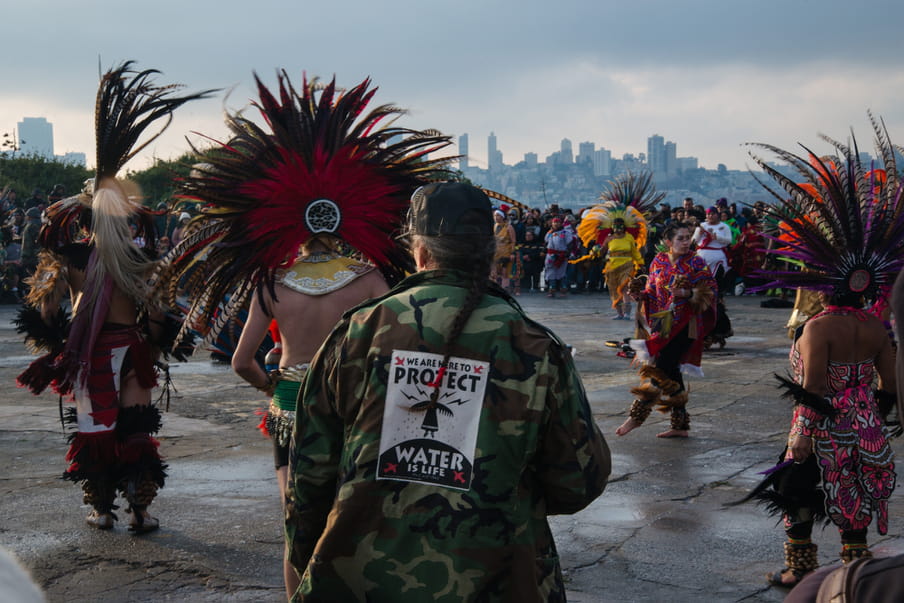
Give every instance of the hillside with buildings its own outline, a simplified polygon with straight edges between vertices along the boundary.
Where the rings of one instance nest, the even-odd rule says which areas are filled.
[[[762,172],[727,169],[722,163],[714,170],[699,167],[696,157],[678,157],[676,143],[655,134],[647,139],[647,153],[625,154],[620,158],[614,158],[610,150],[596,147],[595,143],[583,142],[578,145],[578,153],[574,155],[572,141],[563,139],[559,150],[552,153],[541,162],[536,153],[526,153],[521,161],[513,165],[505,164],[495,136],[492,132],[487,139],[487,168],[477,167],[468,159],[469,137],[465,134],[459,137],[460,171],[474,183],[507,195],[531,207],[545,207],[556,202],[560,207],[576,209],[594,204],[610,179],[624,172],[652,171],[658,191],[666,193],[665,201],[674,206],[687,196],[706,207],[722,196],[739,203],[752,203],[758,200],[772,202],[772,197],[757,181],[756,176],[763,176]],[[788,166],[769,164],[780,171],[792,173]],[[860,160],[868,162],[872,159],[864,152]]]

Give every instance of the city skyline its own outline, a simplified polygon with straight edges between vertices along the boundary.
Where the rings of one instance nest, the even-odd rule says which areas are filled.
[[[471,168],[479,168],[491,170],[519,165],[523,163],[535,166],[540,163],[547,164],[568,164],[584,162],[593,165],[594,176],[607,176],[611,174],[611,162],[613,158],[631,161],[636,159],[647,165],[648,169],[665,177],[673,176],[679,172],[699,167],[697,157],[677,157],[677,142],[667,141],[656,133],[647,138],[647,152],[626,152],[615,156],[612,151],[592,141],[583,141],[578,144],[579,152],[575,155],[573,141],[567,137],[561,139],[559,149],[548,154],[542,162],[535,151],[525,152],[521,159],[505,162],[505,153],[500,150],[498,139],[492,131],[487,137],[487,157],[493,157],[494,161],[477,161],[471,152],[470,133],[464,133],[458,137],[459,160],[458,167],[463,172]]]
[[[16,147],[12,150],[23,155],[33,154],[47,158],[55,158],[62,161],[80,160],[81,165],[85,165],[85,153],[81,151],[71,151],[61,155],[56,155],[53,140],[53,124],[41,115],[37,117],[23,117],[12,131],[4,135],[4,139]],[[486,169],[497,169],[503,166],[512,166],[524,162],[538,162],[539,155],[533,151],[527,151],[521,159],[511,163],[504,163],[504,152],[498,149],[496,134],[491,131],[487,138],[487,157],[495,157],[492,163],[480,159],[469,153],[469,132],[459,136],[457,142],[459,159],[458,168],[463,171],[470,167],[482,167]],[[596,142],[584,141],[578,144],[582,150],[575,156],[573,152],[572,141],[566,137],[561,140],[559,150],[551,152],[542,163],[556,162],[561,157],[563,163],[572,163],[584,158],[595,164],[600,161],[600,157],[587,156],[588,154],[601,153],[610,158],[613,151],[604,147],[596,148]],[[621,157],[632,157],[636,156],[642,160],[646,157],[651,171],[661,171],[665,174],[673,174],[679,160],[690,160],[692,164],[682,169],[692,169],[697,167],[695,157],[675,157],[677,143],[670,141],[660,143],[671,150],[671,163],[667,163],[664,158],[662,165],[648,160],[654,154],[650,152],[652,139],[664,140],[661,136],[655,134],[647,138],[647,153],[624,152]],[[595,170],[595,175],[609,175],[609,170]],[[0,152],[9,154],[10,148]]]
[[[766,0],[759,3],[729,3],[713,0],[610,2],[578,0],[562,5],[526,0],[513,5],[465,0],[450,4],[397,0],[375,11],[372,4],[354,0],[338,5],[259,0],[252,12],[234,0],[200,0],[190,3],[161,0],[138,16],[110,0],[96,0],[86,5],[55,4],[50,19],[44,2],[10,3],[3,14],[10,27],[5,40],[9,48],[28,49],[0,66],[0,128],[6,132],[23,116],[44,115],[54,126],[56,152],[83,151],[93,165],[93,109],[99,71],[133,58],[139,68],[161,69],[160,83],[180,82],[192,90],[222,88],[220,95],[179,108],[169,130],[126,169],[143,169],[153,158],[172,159],[190,149],[186,137],[199,144],[228,137],[222,110],[243,110],[255,96],[253,72],[271,87],[281,67],[297,82],[304,72],[351,87],[370,75],[379,90],[373,102],[394,104],[411,111],[398,125],[436,129],[455,138],[468,131],[476,140],[493,132],[509,161],[533,152],[543,156],[558,149],[562,139],[593,141],[612,151],[613,158],[644,151],[647,137],[655,133],[680,144],[679,154],[698,158],[699,166],[714,170],[719,162],[736,171],[751,165],[745,142],[762,142],[793,150],[799,141],[820,151],[820,132],[845,141],[852,126],[862,143],[871,139],[867,110],[885,119],[893,141],[904,140],[904,68],[896,61],[901,49],[896,28],[904,16],[904,5],[890,0],[874,0],[868,7],[839,0],[825,0],[817,5]],[[472,162],[490,161],[481,145],[471,144]]]
[[[627,152],[614,157],[612,151],[603,147],[596,148],[596,142],[584,141],[578,144],[579,150],[577,155],[573,155],[573,142],[567,138],[561,139],[559,150],[552,152],[541,162],[537,153],[533,151],[525,152],[521,159],[512,163],[504,163],[504,152],[499,150],[497,138],[492,130],[487,137],[487,156],[495,158],[492,166],[478,160],[470,152],[470,133],[464,133],[451,142],[457,145],[459,158],[456,167],[466,175],[480,169],[491,171],[523,165],[534,168],[539,165],[574,164],[585,162],[592,166],[592,172],[595,177],[608,177],[617,173],[616,164],[622,164],[621,171],[642,169],[651,171],[656,179],[670,178],[688,170],[700,168],[696,157],[677,157],[677,144],[655,133],[647,138],[647,151],[636,153]],[[53,140],[53,125],[44,117],[23,117],[11,132],[3,134],[3,147],[0,151],[0,155],[36,155],[69,164],[87,166],[85,152],[72,151],[56,155]],[[867,162],[874,160],[868,151],[860,151],[861,160]],[[757,172],[762,170],[755,166],[747,166],[749,171]],[[716,168],[729,168],[720,162]]]
[[[659,190],[665,194],[665,200],[674,202],[688,195],[706,204],[724,196],[734,198],[744,203],[760,199],[766,194],[755,174],[730,169],[720,164],[717,170],[698,169],[697,158],[677,156],[678,144],[658,134],[648,136],[646,153],[626,153],[615,159],[611,151],[590,141],[579,142],[575,155],[573,142],[567,138],[560,139],[559,149],[550,153],[541,163],[536,152],[526,152],[521,160],[507,165],[495,134],[492,130],[486,140],[487,156],[494,158],[491,166],[484,168],[471,162],[469,132],[458,137],[458,169],[470,180],[533,206],[555,204],[574,209],[593,204],[610,179],[626,172],[650,171]],[[27,117],[19,121],[15,130],[3,134],[3,149],[0,155],[33,154],[70,164],[85,165],[85,153],[75,152],[54,156],[53,139],[53,124],[42,117]],[[793,174],[794,167],[786,164],[770,162],[777,169]],[[870,153],[861,150],[859,156],[861,162],[868,164],[874,160]],[[898,165],[904,165],[904,157],[898,156]]]

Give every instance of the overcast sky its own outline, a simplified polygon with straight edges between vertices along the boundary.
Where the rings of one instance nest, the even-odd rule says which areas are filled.
[[[819,132],[844,141],[853,126],[861,148],[872,151],[872,134],[866,114],[868,109],[885,119],[893,141],[904,143],[904,61],[900,30],[904,21],[904,3],[897,0],[863,2],[828,0],[663,0],[457,1],[408,0],[313,2],[302,0],[161,0],[141,2],[29,0],[3,3],[4,56],[0,65],[0,134],[25,117],[46,117],[54,126],[55,152],[83,151],[94,165],[93,118],[99,59],[104,69],[130,58],[140,67],[161,69],[160,82],[180,82],[192,89],[224,88],[215,98],[180,107],[168,132],[145,155],[127,166],[139,170],[154,156],[170,160],[188,149],[185,139],[193,130],[217,138],[223,136],[222,109],[241,109],[252,97],[253,71],[273,85],[278,67],[298,81],[303,70],[350,87],[369,75],[379,88],[376,103],[394,103],[411,111],[399,125],[440,130],[455,137],[469,133],[471,164],[486,166],[486,137],[493,130],[507,165],[516,163],[532,150],[543,160],[568,137],[575,147],[586,140],[611,150],[614,157],[645,152],[647,137],[655,133],[677,143],[678,156],[697,156],[702,167],[742,169],[752,165],[742,142],[767,142],[791,149],[799,141],[821,150]]]

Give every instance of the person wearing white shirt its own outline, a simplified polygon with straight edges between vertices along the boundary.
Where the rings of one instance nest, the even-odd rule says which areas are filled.
[[[706,221],[700,224],[694,231],[693,238],[697,248],[697,255],[704,259],[716,280],[722,290],[725,275],[730,269],[728,262],[726,250],[731,243],[732,235],[729,225],[721,221],[718,210],[714,207],[707,209]]]
[[[707,264],[718,286],[716,323],[705,339],[704,347],[708,348],[714,343],[718,343],[720,347],[724,347],[726,339],[733,335],[730,320],[727,315],[724,302],[724,292],[730,289],[734,277],[730,275],[731,268],[728,262],[727,247],[732,243],[732,233],[728,224],[721,221],[719,210],[714,206],[707,210],[705,222],[697,226],[693,234],[693,239],[697,248],[697,253]]]

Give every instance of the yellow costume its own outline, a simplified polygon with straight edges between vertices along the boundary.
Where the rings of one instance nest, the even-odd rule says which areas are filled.
[[[618,319],[630,318],[630,304],[625,299],[626,289],[637,268],[644,266],[640,250],[647,242],[647,224],[645,213],[650,212],[665,195],[655,193],[652,181],[652,173],[634,174],[628,172],[611,181],[599,199],[605,202],[584,212],[577,231],[586,247],[594,243],[607,246],[608,260],[603,269],[606,284]],[[625,235],[617,238],[609,236],[619,224]]]
[[[609,291],[613,308],[618,308],[624,301],[624,295],[628,284],[634,275],[637,268],[643,266],[643,260],[633,235],[626,233],[621,237],[610,237],[608,241],[608,259],[603,270],[607,287]]]

